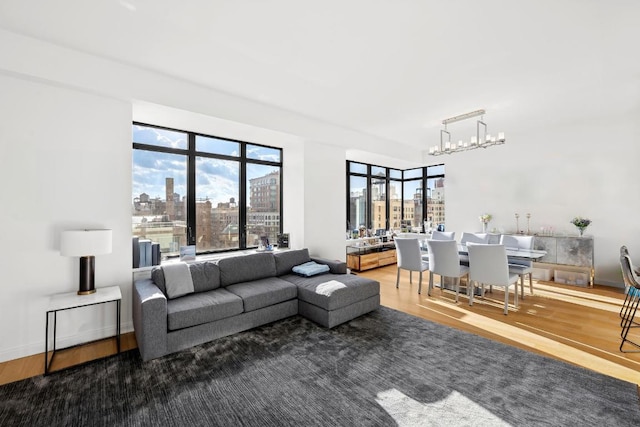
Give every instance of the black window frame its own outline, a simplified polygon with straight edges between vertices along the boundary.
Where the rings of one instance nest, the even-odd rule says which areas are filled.
[[[373,216],[371,199],[371,183],[373,178],[380,179],[380,176],[372,174],[372,168],[385,168],[386,172],[386,229],[389,230],[391,213],[390,206],[391,203],[389,195],[391,181],[401,182],[401,207],[402,219],[405,220],[404,211],[405,196],[404,193],[404,182],[421,180],[422,196],[422,212],[423,224],[428,212],[428,196],[434,190],[426,186],[430,179],[445,178],[444,163],[402,170],[402,179],[391,178],[391,170],[399,170],[399,169],[361,162],[348,160],[346,162],[346,205],[347,231],[352,231],[355,227],[350,223],[351,219],[351,177],[353,176],[366,178],[366,196],[365,221],[367,229],[372,229],[373,223]],[[351,172],[351,164],[366,165],[366,172]],[[421,176],[406,178],[404,172],[420,169],[422,169]],[[439,172],[439,168],[442,168],[442,172]]]
[[[196,245],[196,236],[193,230],[196,230],[196,157],[204,157],[235,161],[240,165],[239,181],[238,210],[238,248],[227,248],[215,250],[199,251],[197,255],[239,251],[257,247],[257,245],[247,245],[247,209],[249,200],[247,194],[247,164],[254,164],[278,167],[280,176],[279,197],[279,228],[278,235],[283,233],[283,192],[284,184],[283,175],[284,153],[282,148],[263,144],[196,132],[136,121],[132,121],[132,126],[140,126],[183,133],[187,135],[188,145],[186,149],[165,147],[149,144],[132,142],[132,149],[183,155],[187,156],[187,204],[186,209],[187,245]],[[196,140],[198,136],[228,141],[239,144],[240,152],[239,156],[232,156],[201,151],[196,151]],[[247,157],[247,145],[276,149],[280,155],[280,161],[276,162],[251,158]],[[179,255],[172,255],[168,258],[176,257]]]

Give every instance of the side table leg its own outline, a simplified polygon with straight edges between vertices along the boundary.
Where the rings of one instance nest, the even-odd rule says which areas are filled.
[[[120,353],[121,343],[121,300],[117,300],[117,352]]]
[[[48,339],[49,319],[49,312],[46,312],[46,316],[45,343],[44,364],[44,375],[48,375]]]

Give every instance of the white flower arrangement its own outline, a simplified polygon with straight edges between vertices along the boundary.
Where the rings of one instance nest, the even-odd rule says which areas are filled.
[[[485,213],[479,217],[479,219],[483,224],[487,224],[491,221],[492,217],[492,215],[491,214],[487,214]]]

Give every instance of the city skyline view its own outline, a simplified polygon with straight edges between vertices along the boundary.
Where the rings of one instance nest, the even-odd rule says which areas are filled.
[[[134,124],[131,129],[134,146],[132,161],[132,230],[134,236],[153,239],[161,243],[162,254],[176,254],[181,246],[195,243],[197,251],[207,251],[255,246],[262,235],[274,240],[280,232],[280,167],[281,153],[280,149],[233,141],[186,132]],[[189,193],[187,179],[189,167],[195,176],[194,193]],[[245,177],[245,194],[241,194],[241,176]],[[189,206],[193,206],[193,218],[188,217]]]

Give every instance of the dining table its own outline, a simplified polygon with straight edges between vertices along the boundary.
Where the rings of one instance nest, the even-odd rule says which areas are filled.
[[[508,262],[511,260],[520,260],[535,261],[543,257],[548,253],[544,250],[526,249],[521,248],[505,247]],[[469,251],[467,246],[462,244],[458,244],[458,253],[461,255],[468,255]],[[427,256],[428,252],[426,243],[421,246],[424,253],[423,257]],[[444,289],[453,290],[446,279],[444,282]],[[421,240],[427,240],[429,236],[422,238],[418,237]],[[440,283],[436,283],[433,285],[439,287]],[[415,238],[419,233],[413,233]],[[423,233],[422,236],[426,236]]]
[[[505,247],[506,253],[508,259],[517,259],[524,260],[535,261],[545,256],[548,253],[544,250],[526,249],[521,248],[517,248]],[[466,245],[458,244],[458,250],[459,254],[464,255],[468,255],[468,249]]]
[[[548,253],[544,250],[526,249],[519,248],[506,247],[507,259],[515,259],[535,261],[543,257]],[[424,233],[412,233],[408,232],[406,233],[399,233],[397,237],[410,238],[417,238],[421,243],[421,247],[423,252],[427,253],[427,246],[425,241],[430,238],[430,234]],[[466,245],[458,244],[458,251],[460,255],[468,255],[468,250]]]

